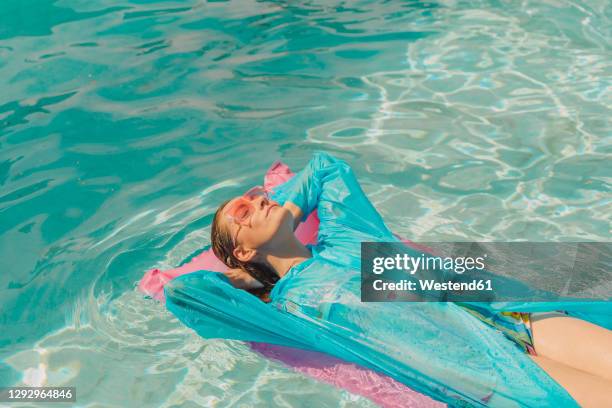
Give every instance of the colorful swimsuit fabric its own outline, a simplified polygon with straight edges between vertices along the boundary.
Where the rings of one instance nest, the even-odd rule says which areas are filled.
[[[530,313],[520,312],[493,312],[485,308],[470,308],[466,307],[465,310],[472,314],[477,318],[487,324],[499,330],[510,339],[521,349],[525,352],[531,355],[537,355],[534,345],[530,319]]]
[[[453,406],[491,406],[495,407],[546,406],[577,407],[575,401],[500,330],[476,317],[459,304],[436,302],[400,303],[386,302],[362,303],[360,296],[360,244],[365,241],[398,242],[362,190],[348,164],[326,153],[317,153],[303,170],[287,182],[275,188],[274,199],[281,204],[288,200],[299,206],[306,216],[316,208],[320,221],[318,242],[310,247],[313,257],[295,266],[274,286],[271,303],[265,304],[250,294],[236,289],[221,275],[204,271],[182,276],[166,285],[167,306],[180,320],[206,338],[223,338],[263,342],[323,352],[383,373],[417,391]],[[529,313],[533,311],[574,310],[587,318],[593,313],[599,322],[610,322],[610,303],[561,302],[511,303],[486,303],[486,309],[492,313],[513,311]],[[411,248],[417,257],[421,252]]]

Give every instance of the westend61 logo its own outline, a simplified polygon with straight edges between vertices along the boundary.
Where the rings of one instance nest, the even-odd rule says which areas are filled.
[[[612,301],[612,245],[608,243],[481,243],[477,242],[437,243],[368,242],[362,243],[361,276],[362,301],[448,301],[452,302],[535,301],[573,300],[578,301]]]

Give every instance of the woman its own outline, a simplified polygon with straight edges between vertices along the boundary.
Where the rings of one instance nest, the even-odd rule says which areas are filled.
[[[361,189],[349,165],[326,153],[317,153],[305,168],[289,181],[278,187],[271,198],[260,188],[222,204],[215,215],[211,235],[214,254],[231,268],[227,275],[235,286],[251,291],[275,306],[322,327],[330,327],[356,341],[357,345],[367,351],[369,364],[382,371],[394,372],[397,379],[416,389],[453,403],[458,399],[473,403],[507,406],[510,401],[530,406],[547,402],[562,405],[574,403],[559,384],[582,406],[604,406],[612,400],[612,336],[609,330],[590,323],[560,314],[541,314],[530,317],[529,313],[498,314],[488,319],[451,303],[360,303],[360,243],[367,241],[388,242],[397,241]],[[293,234],[295,227],[317,207],[320,222],[317,246],[303,246]],[[518,351],[516,345],[535,354],[528,356],[536,365]],[[503,321],[504,325],[495,325],[495,321]]]

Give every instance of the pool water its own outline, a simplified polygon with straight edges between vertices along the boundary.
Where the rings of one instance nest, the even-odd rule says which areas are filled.
[[[210,221],[218,203],[257,183],[275,158],[299,170],[315,150],[325,150],[351,163],[365,190],[394,231],[413,240],[551,241],[610,240],[611,190],[612,10],[608,1],[312,1],[306,2],[102,0],[3,0],[0,9],[0,385],[76,385],[79,406],[305,406],[374,406],[370,401],[313,380],[258,355],[238,341],[202,340],[156,303],[137,292],[134,286],[146,269],[174,267],[209,243]]]

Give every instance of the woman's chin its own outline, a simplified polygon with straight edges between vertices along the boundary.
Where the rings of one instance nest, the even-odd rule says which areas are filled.
[[[281,207],[277,207],[278,209],[271,211],[269,220],[270,224],[274,225],[275,232],[274,235],[280,234],[284,235],[287,233],[293,233],[293,218],[288,210]]]
[[[275,206],[270,209],[269,218],[272,220],[276,221],[276,220],[280,223],[282,223],[284,219],[289,218],[290,212],[286,209],[280,206]]]

